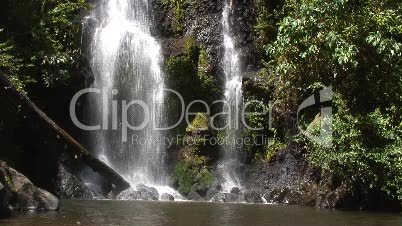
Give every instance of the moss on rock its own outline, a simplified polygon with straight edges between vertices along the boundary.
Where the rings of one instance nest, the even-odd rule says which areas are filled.
[[[187,195],[192,192],[200,191],[209,188],[212,184],[214,179],[213,175],[207,167],[206,164],[208,160],[206,157],[198,155],[196,149],[192,148],[187,148],[182,151],[180,161],[176,166],[173,175],[173,180],[178,190],[182,194]]]
[[[169,88],[176,90],[184,97],[185,101],[191,101],[195,99],[205,100],[211,104],[221,94],[221,90],[210,66],[205,48],[198,43],[193,36],[188,36],[183,38],[171,40],[168,47],[166,49],[168,55],[164,65],[165,71],[167,74]]]
[[[195,91],[199,89],[199,84],[197,80],[199,47],[197,43],[193,37],[186,37],[178,40],[171,46],[174,46],[174,53],[176,54],[170,56],[166,61],[164,67],[167,74],[169,87],[177,91],[186,99],[193,99],[196,95]]]
[[[186,128],[186,132],[192,132],[195,130],[208,130],[209,125],[209,121],[206,115],[201,113],[198,113],[195,117],[190,125]]]
[[[173,15],[170,19],[170,29],[172,33],[176,36],[183,34],[184,30],[185,10],[188,3],[188,0],[161,0],[162,5],[170,9]]]

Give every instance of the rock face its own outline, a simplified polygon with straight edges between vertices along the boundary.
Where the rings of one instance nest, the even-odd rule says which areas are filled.
[[[182,7],[183,13],[181,16],[183,18],[180,24],[181,27],[179,32],[176,31],[174,23],[177,16],[175,14],[176,8],[173,6],[168,4],[164,4],[162,0],[152,0],[152,5],[154,20],[154,32],[157,37],[164,39],[175,38],[181,36],[193,36],[198,41],[206,47],[209,62],[214,66],[218,66],[223,53],[222,43],[223,39],[222,33],[221,20],[223,8],[223,1],[197,0],[190,0],[182,1],[183,3]]]
[[[246,184],[248,191],[246,200],[250,202],[260,202],[261,199],[271,203],[281,203],[285,204],[309,206],[323,208],[340,208],[343,199],[346,195],[346,190],[344,186],[332,184],[330,175],[326,175],[315,169],[309,166],[305,158],[303,150],[294,145],[281,151],[268,163],[258,164],[248,168],[246,179],[248,178]],[[257,197],[259,193],[260,198]]]
[[[63,164],[59,163],[58,166],[58,172],[57,179],[55,183],[55,194],[60,198],[70,198],[87,199],[91,199],[97,196],[95,191],[94,191],[86,186],[85,185],[82,180],[71,173]]]
[[[332,180],[332,176],[309,166],[305,158],[303,149],[295,145],[291,145],[286,149],[280,151],[274,159],[268,163],[259,164],[248,167],[246,184],[247,190],[245,193],[245,201],[253,203],[259,203],[263,201],[274,203],[308,206],[319,208],[357,209],[376,210],[400,210],[400,203],[397,201],[380,192],[373,191],[370,195],[357,191],[350,193],[342,183],[337,184]]]
[[[48,192],[39,188],[35,187],[30,180],[20,173],[15,170],[11,168],[4,162],[0,161],[0,182],[4,188],[0,189],[0,194],[1,210],[6,206],[12,210],[33,210],[37,211],[50,210],[58,210],[59,207],[59,203],[57,198]]]

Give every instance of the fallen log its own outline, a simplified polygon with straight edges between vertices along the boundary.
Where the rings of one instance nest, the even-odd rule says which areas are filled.
[[[116,195],[130,187],[130,184],[126,181],[116,172],[104,163],[95,157],[84,147],[65,131],[60,127],[41,110],[22,92],[15,87],[6,75],[0,73],[0,95],[8,100],[11,105],[15,110],[22,110],[27,113],[30,113],[37,117],[43,127],[47,129],[50,133],[54,135],[55,139],[62,140],[65,146],[65,151],[70,155],[72,160],[80,163],[84,163],[107,180],[111,185],[113,194]]]

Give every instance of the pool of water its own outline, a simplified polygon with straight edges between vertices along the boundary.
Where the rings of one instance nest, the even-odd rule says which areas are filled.
[[[116,225],[156,225],[197,225],[201,226],[216,225],[220,226],[227,225],[233,226],[238,225],[252,226],[257,225],[293,225],[297,226],[312,225],[348,225],[352,226],[359,225],[383,225],[390,226],[394,225],[401,226],[401,215],[389,213],[351,212],[332,210],[326,210],[293,206],[273,205],[230,204],[212,203],[180,202],[160,202],[96,200],[85,201],[83,200],[61,200],[61,210],[57,212],[27,213],[19,213],[5,220],[0,220],[0,225]]]

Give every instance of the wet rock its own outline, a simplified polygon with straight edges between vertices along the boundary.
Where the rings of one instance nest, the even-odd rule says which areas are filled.
[[[195,192],[190,192],[187,197],[189,200],[196,201],[204,201],[204,200],[199,193]]]
[[[236,187],[234,187],[232,188],[230,193],[235,194],[239,194],[241,192],[240,188]]]
[[[328,208],[349,209],[360,210],[358,209],[373,210],[401,210],[400,203],[396,200],[391,198],[385,194],[377,191],[365,192],[357,190],[351,193],[343,182],[335,183],[332,179],[332,175],[321,171],[310,166],[305,158],[303,149],[293,144],[286,149],[279,152],[273,161],[248,167],[247,169],[245,185],[249,191],[245,192],[245,201],[253,203],[257,203],[262,196],[267,202],[272,203],[307,206],[319,208]]]
[[[140,196],[138,191],[137,190],[133,188],[130,188],[122,192],[118,195],[117,195],[116,199],[125,200],[138,200]],[[112,197],[111,195],[110,197]]]
[[[211,201],[219,192],[220,194],[220,190],[217,189],[213,187],[209,189],[206,194],[205,198],[207,201]]]
[[[174,197],[172,195],[165,193],[164,192],[161,196],[161,201],[174,201]]]
[[[216,193],[211,199],[212,202],[226,202],[226,197],[225,193]]]
[[[13,210],[39,210],[43,211],[48,210],[58,210],[59,206],[59,203],[57,198],[48,192],[42,189],[35,187],[31,181],[23,175],[17,171],[11,168],[4,162],[0,161],[0,182],[3,186],[2,190],[3,194],[0,200],[3,202],[8,203],[9,207]],[[7,199],[7,195],[14,197],[11,199]]]
[[[259,202],[262,196],[268,203],[278,203],[294,205],[299,205],[316,207],[321,206],[326,206],[331,208],[336,207],[332,204],[337,202],[336,200],[328,201],[327,197],[319,201],[319,193],[323,190],[324,184],[330,183],[322,179],[321,173],[308,165],[307,161],[304,157],[303,150],[296,146],[292,146],[279,152],[273,161],[248,167],[246,186],[249,191],[245,195],[246,202]],[[318,203],[333,203],[330,205],[323,205]],[[333,188],[328,190],[324,193],[328,193],[331,190],[336,190]],[[331,177],[327,174],[324,178]]]
[[[156,188],[147,186],[142,184],[136,186],[138,190],[138,192],[139,190],[145,199],[146,197],[146,200],[158,200],[159,198],[159,194]]]
[[[233,203],[243,202],[244,200],[243,195],[240,193],[217,193],[211,200],[211,201],[216,202]]]
[[[63,164],[59,163],[58,166],[58,172],[57,179],[55,183],[55,194],[60,198],[68,198],[87,199],[91,199],[97,196],[99,196],[96,191],[86,186],[82,180],[71,173]]]
[[[257,9],[255,1],[235,1],[232,14],[230,16],[230,20],[232,30],[233,30],[235,42],[239,55],[240,61],[242,64],[243,71],[248,71],[256,69],[260,66],[259,49],[255,47],[255,34],[254,29],[257,21],[258,15]]]
[[[163,4],[163,1],[159,0],[151,0],[151,6],[153,13],[153,34],[163,39],[175,38],[177,37],[192,36],[206,48],[208,60],[213,68],[219,67],[223,52],[222,43],[223,39],[221,21],[223,6],[222,1],[198,0],[189,0],[184,2],[183,7],[183,15],[184,19],[182,24],[183,28],[182,32],[177,33],[174,28],[175,13],[176,9],[175,5],[169,4]]]
[[[0,218],[3,218],[7,217],[11,215],[11,211],[8,205],[10,205],[9,204],[11,200],[11,193],[0,181]]]
[[[243,195],[240,193],[228,193],[227,195],[226,193],[226,198],[227,202],[236,203],[243,202],[244,200]]]
[[[141,200],[152,201],[156,201],[159,199],[159,195],[156,189],[152,187],[150,187],[140,184],[142,185],[138,185],[134,188],[132,187],[120,193],[116,198],[122,200]]]
[[[138,189],[139,194],[139,198],[137,199],[146,200],[152,200],[157,201],[159,199],[159,195],[154,193],[153,192],[143,188],[139,188],[141,189]]]
[[[244,194],[244,199],[246,201],[244,202],[257,204],[264,203],[264,201],[261,196],[257,191],[245,191]]]

